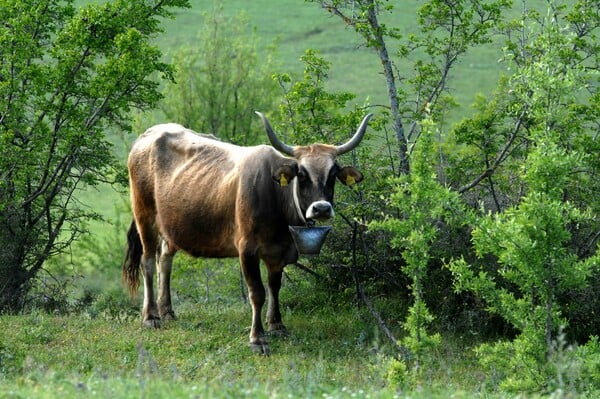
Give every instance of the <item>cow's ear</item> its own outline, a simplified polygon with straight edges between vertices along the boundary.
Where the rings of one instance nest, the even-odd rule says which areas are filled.
[[[359,172],[356,168],[348,166],[340,168],[336,175],[337,177],[344,185],[351,186],[363,180],[363,176],[361,172]]]
[[[280,186],[284,187],[288,185],[291,181],[297,174],[297,164],[285,164],[276,169],[276,170],[272,177]]]

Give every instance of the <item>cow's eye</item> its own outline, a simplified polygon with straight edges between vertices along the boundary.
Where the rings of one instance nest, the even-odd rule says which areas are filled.
[[[303,182],[307,179],[307,175],[305,171],[301,170],[299,170],[297,174],[297,179],[298,177],[299,182]]]
[[[335,183],[336,176],[340,168],[336,164],[330,171],[327,178],[327,184],[330,185]]]

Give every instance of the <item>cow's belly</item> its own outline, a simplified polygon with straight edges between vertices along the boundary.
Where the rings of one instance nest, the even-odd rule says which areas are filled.
[[[166,240],[176,248],[182,250],[195,257],[216,257],[220,258],[227,257],[238,257],[238,251],[234,244],[233,234],[224,233],[223,231],[217,232],[180,231],[166,228],[164,235]]]
[[[196,257],[238,257],[238,251],[235,245],[235,229],[232,223],[226,221],[220,218],[213,219],[206,217],[200,219],[191,215],[183,215],[179,217],[163,218],[159,221],[159,230],[164,239],[172,246],[189,254]]]
[[[195,246],[194,248],[182,249],[189,254],[195,257],[218,258],[238,257],[238,252],[236,248],[211,247],[203,246]]]

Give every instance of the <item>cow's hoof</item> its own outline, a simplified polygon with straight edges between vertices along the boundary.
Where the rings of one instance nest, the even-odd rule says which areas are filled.
[[[270,355],[270,349],[268,343],[263,341],[264,342],[258,342],[252,343],[252,341],[249,345],[252,352],[259,355],[268,356]]]
[[[269,325],[269,333],[274,336],[282,337],[286,337],[290,335],[283,323],[274,323]]]
[[[149,318],[151,319],[144,320],[143,323],[143,327],[153,329],[159,329],[161,326],[161,320],[158,318]]]
[[[168,321],[176,320],[176,317],[174,311],[168,311],[163,314],[161,314],[161,320]]]

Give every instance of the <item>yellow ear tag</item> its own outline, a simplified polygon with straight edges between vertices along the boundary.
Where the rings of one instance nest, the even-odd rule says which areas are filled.
[[[351,186],[355,184],[356,182],[355,178],[353,176],[349,175],[347,175],[346,180],[346,184],[349,186]]]
[[[280,176],[280,184],[283,188],[284,187],[288,185],[288,182],[284,174],[282,173]]]

